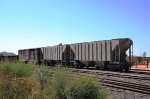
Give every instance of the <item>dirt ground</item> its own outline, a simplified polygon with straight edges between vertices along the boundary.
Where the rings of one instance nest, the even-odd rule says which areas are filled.
[[[137,69],[146,70],[150,70],[150,62],[147,69],[147,65],[136,65],[132,66],[131,70],[132,69]]]

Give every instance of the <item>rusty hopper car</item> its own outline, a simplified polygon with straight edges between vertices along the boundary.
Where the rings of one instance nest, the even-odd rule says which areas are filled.
[[[43,47],[42,50],[43,56],[43,60],[46,66],[47,65],[53,65],[61,63],[65,65],[69,64],[70,62],[70,54],[69,56],[70,52],[70,46],[68,45],[56,45],[58,46],[53,46]]]
[[[18,53],[19,57],[19,61],[30,62],[40,64],[43,57],[42,53],[41,48],[30,48],[32,49],[27,49],[19,50]]]
[[[133,51],[131,50],[133,43],[131,39],[127,38],[123,39],[116,39],[100,41],[89,42],[73,44],[70,45],[71,49],[70,50],[70,63],[77,68],[81,68],[85,66],[89,67],[90,66],[94,66],[98,68],[100,68],[104,70],[112,69],[114,70],[118,70],[122,71],[123,70],[128,71],[131,65],[131,55]],[[130,60],[128,63],[126,60],[126,52],[129,48],[129,54]]]

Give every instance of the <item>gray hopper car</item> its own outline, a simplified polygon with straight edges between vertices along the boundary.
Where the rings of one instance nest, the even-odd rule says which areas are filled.
[[[43,60],[46,66],[47,65],[53,65],[62,63],[63,64],[67,65],[70,61],[70,54],[69,56],[70,52],[69,53],[70,49],[70,46],[68,45],[57,45],[59,46],[54,46],[44,47],[42,48],[43,56]]]
[[[132,51],[131,50],[131,45],[133,45],[133,43],[131,39],[127,38],[123,39],[116,39],[100,41],[90,42],[81,43],[73,44],[70,45],[71,48],[70,53],[71,60],[72,66],[74,63],[76,68],[81,68],[85,66],[89,67],[90,66],[96,66],[94,67],[100,68],[106,70],[110,69],[117,70],[123,70],[128,71],[131,65],[131,55]],[[129,54],[130,60],[128,63],[126,60],[127,57],[126,52],[129,48],[130,49]]]

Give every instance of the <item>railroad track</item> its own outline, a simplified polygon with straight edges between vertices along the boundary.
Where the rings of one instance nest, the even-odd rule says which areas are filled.
[[[100,79],[98,80],[102,82],[104,86],[115,88],[120,89],[132,91],[136,92],[150,95],[150,86],[146,85],[136,84],[137,83],[132,83],[121,81],[109,79]]]
[[[76,69],[70,68],[68,69],[67,67],[68,70],[77,74],[78,75],[88,75],[90,74],[95,75],[96,78],[101,82],[103,83],[101,84],[107,87],[115,88],[120,89],[127,90],[131,91],[145,94],[150,95],[150,86],[148,85],[146,85],[134,83],[123,81],[111,79],[109,79],[101,76],[103,75],[107,76],[111,77],[110,76],[123,78],[136,79],[145,80],[149,80],[150,82],[150,77],[138,76],[128,74],[124,73],[107,72],[106,71],[102,72],[104,71],[93,71],[92,69],[92,71],[84,69]]]
[[[150,75],[150,70],[145,70],[135,69],[131,69],[129,72],[129,73],[133,73],[140,74]]]
[[[68,69],[74,72],[86,73],[90,74],[103,75],[107,76],[111,77],[109,76],[116,77],[124,78],[135,79],[142,80],[146,80],[150,81],[150,77],[149,76],[145,76],[137,75],[129,73],[123,73],[113,72],[99,71],[90,70],[92,71],[84,69]]]
[[[136,70],[132,70],[129,72],[128,73],[124,72],[121,73],[119,72],[106,71],[96,70],[82,69],[67,68],[65,69],[67,69],[74,72],[78,72],[92,74],[101,75],[105,75],[111,77],[109,76],[115,77],[128,78],[132,79],[145,80],[150,81],[150,71]]]
[[[127,78],[134,79],[145,80],[149,80],[150,82],[150,77],[140,76],[131,75],[121,74],[117,74],[105,73],[105,75],[110,76],[116,77]],[[98,75],[103,75],[103,73],[98,73]]]
[[[132,70],[137,71],[146,72],[150,72],[150,70],[146,70],[138,69],[131,69],[132,72]]]
[[[79,70],[74,69],[70,71],[78,73],[78,75],[93,74],[94,74],[99,81],[103,83],[101,84],[107,87],[110,87],[120,89],[127,90],[140,93],[146,94],[150,95],[150,86],[148,85],[146,85],[134,83],[123,81],[111,79],[106,78],[102,78],[101,75],[111,76],[116,77],[127,78],[132,79],[130,78],[134,79],[147,80],[149,80],[150,82],[150,77],[145,77],[137,76],[122,74],[118,73],[120,74],[116,73],[117,74],[113,73],[107,72],[102,73],[104,72],[96,72],[92,71],[92,72],[87,70],[83,70],[79,69]]]

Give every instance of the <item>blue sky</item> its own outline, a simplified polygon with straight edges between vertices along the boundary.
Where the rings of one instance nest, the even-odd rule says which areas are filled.
[[[80,42],[101,40],[119,38],[131,38],[134,42],[134,54],[141,55],[145,50],[150,57],[150,43],[149,39],[150,27],[150,0],[0,0],[0,51],[5,51],[17,53],[18,49],[30,48],[54,45],[61,43],[73,43]]]

